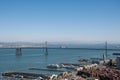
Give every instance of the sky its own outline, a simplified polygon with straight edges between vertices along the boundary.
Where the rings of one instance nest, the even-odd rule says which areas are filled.
[[[0,42],[15,42],[19,41],[24,42],[42,42],[46,41],[50,42],[63,41],[111,41],[120,42],[120,0],[0,0]]]

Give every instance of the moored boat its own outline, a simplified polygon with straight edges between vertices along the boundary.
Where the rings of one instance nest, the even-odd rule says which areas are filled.
[[[50,64],[46,67],[49,68],[59,68],[61,67],[57,64]]]

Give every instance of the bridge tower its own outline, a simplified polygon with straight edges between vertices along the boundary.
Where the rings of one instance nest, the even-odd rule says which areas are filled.
[[[107,46],[108,48],[107,44],[107,40],[105,43],[105,56],[107,60],[108,55],[107,52]]]
[[[16,48],[16,55],[22,55],[21,48]]]
[[[47,57],[48,53],[48,51],[47,40],[45,43],[45,52],[46,50],[45,54]]]

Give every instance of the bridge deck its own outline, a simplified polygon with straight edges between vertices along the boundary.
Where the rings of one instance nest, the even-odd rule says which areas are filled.
[[[47,47],[47,49],[69,49],[73,50],[71,49],[82,50],[106,50],[105,48],[65,48],[53,47]],[[46,49],[46,47],[0,47],[0,49],[15,49],[19,48],[24,49]],[[108,48],[107,50],[110,50],[120,51],[120,49],[116,49]]]

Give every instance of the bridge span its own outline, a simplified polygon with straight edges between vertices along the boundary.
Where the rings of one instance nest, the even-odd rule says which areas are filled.
[[[46,53],[45,51],[45,55],[48,55],[48,50],[51,49],[62,49],[75,50],[107,50],[116,51],[120,51],[120,49],[116,48],[118,49],[109,48],[105,49],[107,48],[71,48],[73,47],[70,48],[66,47],[68,48],[55,47],[0,47],[0,49],[16,49],[16,55],[22,55],[22,49],[45,49]]]

